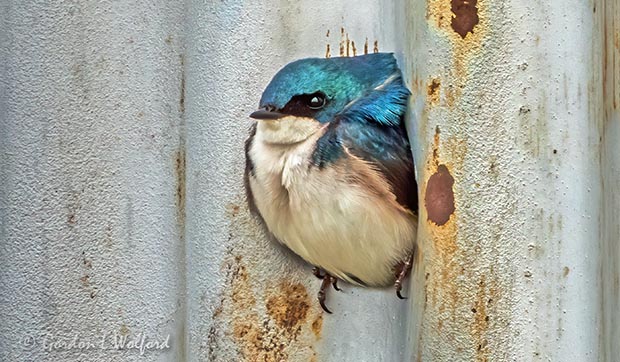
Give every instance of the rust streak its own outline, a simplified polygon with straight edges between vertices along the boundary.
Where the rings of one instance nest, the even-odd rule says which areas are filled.
[[[345,56],[345,31],[343,27],[341,27],[341,39],[339,45],[339,54],[341,57]]]
[[[350,40],[347,32],[345,40],[346,44],[346,56],[349,57],[350,55]]]

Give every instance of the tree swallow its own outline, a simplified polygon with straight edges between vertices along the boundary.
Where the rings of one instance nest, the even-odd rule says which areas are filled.
[[[377,53],[359,56],[323,59],[317,58],[302,59],[288,64],[276,74],[263,93],[258,110],[249,115],[255,120],[246,143],[246,186],[250,207],[259,217],[276,239],[315,267],[314,273],[323,280],[318,296],[324,311],[331,313],[325,306],[325,292],[330,283],[337,289],[336,280],[341,279],[357,285],[372,287],[395,285],[399,299],[403,281],[411,267],[416,240],[418,198],[410,146],[403,120],[410,92],[405,86],[394,56],[390,53]]]

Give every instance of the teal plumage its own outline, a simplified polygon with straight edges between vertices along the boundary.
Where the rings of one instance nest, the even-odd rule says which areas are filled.
[[[359,285],[379,286],[394,281],[394,269],[397,275],[395,283],[399,297],[402,280],[411,264],[414,247],[418,204],[416,184],[410,146],[404,121],[410,91],[405,86],[394,56],[388,52],[360,56],[324,59],[312,58],[292,62],[278,72],[264,91],[260,101],[260,109],[250,116],[259,120],[252,128],[246,146],[246,184],[250,206],[277,239],[303,258],[326,272],[319,299],[325,311],[325,280],[333,280],[337,277]]]

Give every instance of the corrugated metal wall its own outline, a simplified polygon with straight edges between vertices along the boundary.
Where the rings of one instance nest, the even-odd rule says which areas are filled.
[[[188,1],[184,2],[74,1],[0,1],[0,284],[0,361],[152,360],[157,361],[450,361],[461,360],[620,361],[620,315],[620,248],[620,112],[620,6],[615,0],[579,1],[370,1]],[[300,57],[353,55],[376,51],[395,51],[413,93],[409,126],[421,186],[420,250],[407,302],[396,299],[392,290],[366,290],[343,284],[343,292],[328,295],[333,315],[324,315],[314,299],[319,286],[307,267],[267,240],[247,210],[242,184],[243,142],[262,89],[281,66]],[[142,336],[170,348],[115,350],[113,338]],[[439,193],[454,196],[454,209],[427,210],[424,201]]]

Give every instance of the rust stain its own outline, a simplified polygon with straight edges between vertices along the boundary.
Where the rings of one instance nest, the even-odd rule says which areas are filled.
[[[239,205],[235,203],[228,203],[226,206],[226,212],[228,216],[232,217],[236,217],[239,213],[241,209],[240,205]]]
[[[426,196],[426,207],[421,209],[427,213],[427,221],[420,224],[423,229],[421,233],[429,236],[431,244],[427,246],[422,245],[423,248],[431,247],[431,252],[426,252],[427,265],[425,285],[425,309],[434,311],[432,319],[428,321],[431,325],[424,326],[435,331],[448,331],[462,327],[461,317],[457,312],[462,301],[461,278],[466,271],[458,263],[458,253],[462,253],[459,249],[457,243],[457,215],[452,185],[454,181],[451,175],[454,167],[461,167],[466,151],[464,143],[453,137],[448,137],[445,141],[441,139],[441,129],[436,126],[430,153],[424,167],[422,187],[421,193]],[[444,203],[436,204],[444,207],[431,206],[429,212],[429,201],[434,203],[444,197]],[[442,154],[440,156],[440,145]]]
[[[330,44],[327,44],[326,47],[326,51],[325,58],[331,58],[331,55]]]
[[[479,23],[478,10],[476,6],[478,0],[451,0],[451,10],[454,15],[451,20],[451,26],[455,32],[459,34],[464,39],[468,33],[472,33],[475,26]]]
[[[341,39],[339,45],[339,54],[341,57],[345,56],[345,40],[344,42],[345,36],[345,31],[343,27],[341,27]]]
[[[433,79],[431,79],[431,80],[427,86],[427,103],[430,104],[437,104],[439,103],[440,93],[440,80],[435,78]]]
[[[184,55],[181,54],[180,57],[181,76],[180,83],[180,90],[179,109],[183,117],[185,110],[185,106],[186,84],[186,79],[184,63]]]
[[[488,32],[488,27],[485,15],[486,5],[475,0],[453,0],[449,2],[445,0],[428,0],[426,17],[428,26],[450,41],[452,65],[442,77],[446,103],[452,107],[458,102],[469,77],[469,66],[471,59],[479,53],[482,47],[482,41]],[[464,33],[466,37],[458,33],[455,29]],[[473,26],[477,27],[474,34]],[[467,30],[471,27],[471,32]]]
[[[79,278],[80,281],[83,287],[86,288],[86,291],[91,299],[95,297],[98,293],[98,289],[96,285],[92,285],[94,284],[91,277],[93,267],[92,262],[90,259],[86,257],[86,253],[82,250],[82,264],[83,276]]]
[[[185,217],[186,189],[186,152],[183,146],[177,150],[175,157],[176,190],[176,199],[177,221],[178,225],[184,225]]]
[[[276,325],[283,329],[291,336],[296,337],[299,333],[301,326],[305,321],[310,308],[310,302],[308,294],[305,287],[301,284],[290,284],[286,282],[282,282],[278,287],[278,294],[270,297],[266,304],[267,314],[275,321]]]
[[[304,285],[284,279],[280,280],[274,285],[270,283],[264,286],[264,294],[255,288],[263,289],[261,285],[252,279],[242,257],[231,255],[223,266],[229,281],[228,293],[221,299],[221,304],[213,314],[213,324],[208,332],[209,356],[216,360],[221,339],[231,338],[239,349],[239,360],[274,362],[286,361],[294,355],[295,359],[310,360],[315,354],[313,343],[318,340],[322,323],[320,309],[312,307],[312,302]]]
[[[346,56],[349,57],[350,55],[350,40],[347,32],[346,35],[345,41],[346,47]]]
[[[454,180],[446,166],[442,164],[438,166],[437,171],[428,179],[425,196],[425,204],[429,220],[439,226],[443,225],[448,222],[448,221],[455,210],[455,205],[453,188]]]
[[[567,277],[570,272],[570,268],[568,266],[564,266],[563,269],[563,277]]]
[[[326,37],[329,37],[330,35],[330,30],[328,29],[326,33]]]
[[[369,45],[368,40],[368,38],[365,39],[364,48],[364,53],[365,55],[368,54]]]
[[[178,149],[175,156],[175,164],[174,168],[176,176],[176,198],[177,222],[180,228],[180,234],[182,239],[184,234],[186,210],[185,212],[186,196],[186,154],[184,133],[185,131],[184,117],[185,107],[185,92],[186,94],[185,78],[184,55],[180,55],[180,65],[181,69],[179,97],[179,110],[181,119],[179,128],[180,130],[180,140]]]
[[[355,42],[353,41],[351,41],[351,45],[353,54],[353,56],[357,56],[357,50],[355,46]]]
[[[311,327],[312,327],[312,330],[316,338],[319,338],[321,335],[323,323],[323,317],[321,313],[315,320],[314,320]]]
[[[373,53],[378,53],[379,51],[379,45],[378,40],[375,40],[374,42],[373,49]]]
[[[480,276],[480,280],[478,284],[478,290],[475,299],[475,304],[471,310],[473,314],[474,320],[472,324],[472,334],[477,345],[475,346],[476,352],[476,361],[487,361],[489,352],[488,343],[486,339],[486,333],[489,323],[490,318],[487,314],[487,302],[489,299],[487,296],[487,288],[486,277],[484,274]]]

